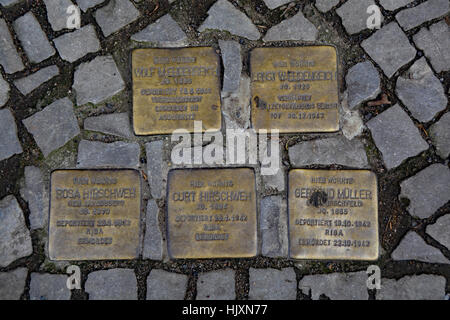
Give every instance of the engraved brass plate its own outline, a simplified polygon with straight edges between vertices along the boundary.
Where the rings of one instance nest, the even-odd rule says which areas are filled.
[[[256,130],[263,129],[277,129],[282,133],[311,132],[334,132],[339,130],[339,115],[338,108],[339,102],[337,72],[337,53],[335,48],[331,46],[307,46],[305,47],[275,48],[256,48],[251,53],[252,111],[252,118],[253,126]]]
[[[378,260],[378,219],[377,180],[375,174],[366,170],[310,170],[296,169],[289,172],[289,222],[290,256],[295,259],[362,260]]]
[[[236,168],[234,169],[213,169],[173,170],[169,172],[167,200],[168,251],[171,258],[181,258],[185,259],[198,258],[235,258],[254,257],[257,253],[257,225],[255,177],[254,170],[247,168]]]
[[[51,196],[49,234],[49,256],[51,260],[88,260],[133,259],[139,257],[139,246],[141,195],[140,174],[135,170],[59,170],[53,172],[51,178]]]
[[[211,130],[219,131],[221,127],[220,88],[220,59],[212,47],[196,47],[194,48],[159,49],[135,49],[132,54],[133,108],[133,118],[135,135],[171,134],[175,129],[185,129],[190,132],[194,132],[194,121],[202,121],[202,131]]]

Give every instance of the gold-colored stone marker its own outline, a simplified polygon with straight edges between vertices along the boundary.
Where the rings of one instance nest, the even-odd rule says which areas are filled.
[[[49,256],[51,260],[87,260],[136,259],[139,255],[140,216],[141,210],[141,182],[139,173],[135,170],[57,170],[51,174],[51,193],[49,235]]]
[[[255,175],[253,169],[247,168],[232,168],[230,169],[193,169],[173,170],[169,172],[168,182],[167,205],[168,251],[171,258],[179,259],[208,258],[237,258],[254,257],[257,253],[257,217]]]
[[[251,51],[251,73],[252,95],[252,122],[255,130],[264,129],[270,130],[277,129],[282,133],[313,132],[334,132],[339,130],[339,115],[338,108],[339,102],[337,70],[337,54],[335,46],[312,46],[281,48],[257,48]]]
[[[195,47],[193,48],[152,49],[137,49],[132,52],[133,109],[133,118],[135,135],[171,134],[175,129],[185,129],[190,132],[194,132],[194,121],[202,121],[202,131],[211,130],[219,131],[221,127],[220,78],[220,60],[213,47]]]
[[[289,222],[290,257],[296,259],[358,260],[377,260],[379,255],[377,181],[376,176],[373,172],[365,170],[316,170],[296,169],[289,172],[289,196],[288,200]]]

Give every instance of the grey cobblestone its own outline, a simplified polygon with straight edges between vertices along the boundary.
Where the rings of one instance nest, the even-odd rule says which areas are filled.
[[[33,251],[30,233],[26,226],[23,213],[15,197],[10,195],[0,200],[0,267],[6,267],[16,260],[31,255]]]
[[[347,0],[343,5],[336,9],[336,13],[341,17],[342,23],[349,34],[355,34],[361,32],[367,28],[367,20],[371,14],[367,13],[368,6],[376,5],[374,4],[376,3],[372,0]],[[383,21],[383,17],[381,17],[381,21]]]
[[[61,58],[69,62],[74,62],[90,53],[95,53],[101,49],[100,43],[97,37],[94,26],[90,24],[79,29],[73,32],[64,34],[54,40],[55,45]]]
[[[361,45],[369,55],[382,69],[388,78],[391,78],[399,68],[413,60],[416,55],[416,51],[410,43],[408,39],[397,23],[391,22],[383,27],[361,43]]]
[[[94,15],[96,20],[102,31],[105,36],[106,37],[118,31],[122,28],[133,22],[138,19],[140,14],[134,5],[130,1],[126,0],[111,0],[109,4],[97,10]]]
[[[402,110],[400,106],[395,105],[368,122],[367,125],[371,132],[376,145],[382,154],[385,165],[388,169],[392,169],[398,166],[405,160],[415,156],[429,148],[428,144],[423,140],[417,128],[407,114]]]
[[[23,150],[17,136],[17,128],[14,117],[9,109],[2,109],[0,112],[0,161],[6,159],[7,159],[16,154],[22,154]]]
[[[411,215],[424,219],[429,217],[437,211],[442,206],[450,200],[450,170],[446,165],[438,164],[433,164],[411,177],[404,181],[400,184],[401,188],[400,198],[405,197],[410,200],[408,210]]]
[[[110,269],[106,270],[96,271],[89,274],[85,284],[85,290],[89,295],[89,300],[137,300],[137,281],[135,273],[132,269]]]
[[[164,271],[164,270],[153,269],[150,273],[147,279],[147,300],[183,300],[185,296],[187,287],[188,278],[186,275]]]
[[[242,67],[241,48],[238,42],[234,41],[227,41],[219,40],[219,44],[221,51],[224,68],[223,83],[222,91],[228,93],[235,92],[239,90],[241,75]]]
[[[67,9],[75,4],[69,0],[44,0],[47,12],[47,16],[49,23],[50,21],[51,26],[54,31],[59,31],[65,29],[67,26],[67,21],[70,15],[67,13]]]
[[[19,268],[12,271],[0,273],[0,300],[19,300],[21,296],[24,291],[27,276],[28,272],[26,268]]]
[[[450,4],[448,0],[429,0],[412,8],[405,9],[396,14],[396,18],[400,25],[407,31],[412,29],[418,26],[427,21],[444,16],[449,12],[450,8]]]
[[[426,56],[428,57],[435,71],[438,72],[446,71],[450,70],[450,50],[448,50],[450,47],[450,28],[444,20],[432,25],[428,28],[424,27],[418,33],[413,36],[414,41],[418,48],[424,51]]]
[[[316,8],[320,11],[324,13],[329,11],[335,6],[340,3],[340,0],[316,0],[315,3]]]
[[[76,0],[77,3],[80,8],[83,12],[85,12],[90,8],[94,7],[106,1],[104,0]]]
[[[360,272],[346,273],[336,273],[321,275],[312,275],[303,277],[299,282],[299,289],[306,295],[311,294],[312,300],[319,300],[320,296],[324,295],[332,300],[368,300],[369,297],[366,283],[367,279],[367,275],[365,271]]]
[[[21,196],[27,201],[30,212],[29,218],[30,222],[30,226],[32,230],[42,228],[47,224],[48,216],[48,189],[45,185],[43,179],[42,173],[40,169],[36,167],[32,166],[26,166],[25,169],[25,186],[21,190]]]
[[[376,298],[378,300],[444,300],[445,296],[445,290],[446,280],[443,276],[429,275],[423,274],[425,275],[411,276],[406,276],[398,280],[381,278],[382,283],[381,290],[377,291]]]
[[[54,55],[56,51],[52,46],[48,40],[46,35],[42,29],[38,21],[32,13],[29,12],[14,21],[13,25],[18,38],[25,52],[32,63],[38,63],[45,60],[50,57]]]
[[[263,0],[268,8],[272,10],[277,8],[290,2],[294,0]]]
[[[351,141],[342,136],[335,137],[301,142],[298,144],[289,148],[289,157],[293,167],[301,167],[314,164],[330,165],[335,164],[358,168],[368,168],[368,161],[364,146],[361,141],[355,139]],[[345,149],[345,153],[341,151]]]
[[[443,245],[448,249],[450,249],[450,233],[447,231],[450,230],[450,214],[448,214],[441,217],[433,224],[427,226],[426,231],[426,232],[436,240]]]
[[[248,17],[243,13],[234,7],[231,3],[226,0],[219,0],[208,10],[208,17],[199,28],[199,31],[202,32],[208,29],[215,29],[227,31],[235,35],[253,40],[258,40],[261,36],[258,30]],[[224,17],[228,17],[225,20]]]
[[[14,81],[14,84],[19,90],[23,95],[27,95],[36,89],[43,84],[59,74],[59,68],[55,65],[43,68],[32,74],[26,77]]]
[[[157,204],[155,200],[152,199],[148,201],[146,215],[146,228],[144,240],[143,255],[143,259],[162,260],[163,256],[163,241],[161,231],[159,227],[159,209]]]
[[[164,141],[158,140],[146,144],[147,164],[147,168],[148,180],[151,190],[151,194],[154,199],[159,199],[165,196],[167,180],[168,167],[166,163],[163,158],[163,151]]]
[[[14,5],[20,2],[22,0],[0,0],[0,4],[6,7],[9,7]]]
[[[166,14],[139,32],[133,35],[131,39],[138,42],[147,42],[155,45],[156,46],[167,47],[171,47],[186,46],[188,43],[188,39],[186,34],[181,28],[178,24],[170,15],[171,14]]]
[[[378,72],[371,62],[367,61],[365,62],[361,62],[350,68],[346,76],[346,80],[348,93],[348,104],[351,109],[357,106],[366,101],[376,98],[381,91],[381,87],[380,78]]]
[[[274,258],[279,257],[288,257],[288,241],[287,210],[285,202],[281,196],[270,196],[262,199],[260,208],[261,212],[260,224],[262,255],[265,256]]]
[[[61,147],[78,135],[80,131],[77,120],[74,113],[72,102],[67,98],[63,98],[54,102],[39,112],[24,120],[23,122],[28,131],[32,134],[37,144],[42,151],[45,157],[46,157],[53,151]]]
[[[279,160],[278,167],[279,169],[275,172],[272,171],[277,169],[275,167],[271,169],[267,164],[270,163],[271,159],[268,155],[272,155],[272,140],[268,140],[266,145],[266,142],[259,146],[259,152],[260,156],[259,160],[261,164],[261,169],[267,170],[267,172],[261,172],[261,177],[263,182],[266,189],[271,188],[276,190],[279,192],[283,192],[285,189],[285,172],[282,161],[281,156]],[[281,155],[281,147],[278,140],[276,144],[277,145],[279,154]],[[276,165],[274,162],[272,166]]]
[[[227,129],[237,129],[239,128],[246,129],[250,127],[250,115],[251,111],[250,106],[251,93],[250,88],[250,78],[246,75],[242,75],[240,79],[239,91],[235,93],[222,93],[222,113],[225,120],[225,124]]]
[[[250,268],[249,273],[249,281],[250,285],[249,294],[249,300],[296,300],[297,286],[296,275],[293,268],[287,268],[279,270],[269,268],[267,269],[258,269]]]
[[[68,278],[66,275],[45,274],[33,273],[31,274],[30,289],[30,300],[70,300],[71,295],[71,291],[67,287],[66,283]]]
[[[443,158],[447,158],[450,154],[450,113],[446,113],[441,117],[439,121],[434,124],[429,130],[430,136],[434,145],[436,146],[436,151],[439,156]]]
[[[91,102],[89,103],[97,104],[119,93],[125,88],[125,84],[112,56],[99,56],[92,60],[92,61],[81,64],[75,71],[73,88],[76,92],[77,104],[81,105]]]
[[[316,27],[309,20],[305,18],[301,11],[294,16],[290,18],[283,21],[277,25],[268,30],[264,38],[263,39],[265,42],[274,41],[295,40],[296,41],[315,41],[318,35],[318,31]]]
[[[352,140],[362,134],[365,127],[361,116],[358,110],[358,108],[352,109],[349,108],[348,99],[348,91],[345,91],[341,99],[341,107],[339,111],[340,115],[340,127],[342,131],[343,136],[349,140]]]
[[[393,11],[397,10],[397,9],[405,6],[413,2],[415,0],[381,0],[379,1],[382,7],[383,6],[385,10]]]
[[[235,273],[232,269],[222,270],[209,272],[200,274],[197,281],[197,295],[196,300],[235,300],[236,295],[235,292]]]
[[[138,143],[128,143],[120,141],[111,143],[106,143],[95,141],[82,140],[79,145],[78,150],[77,167],[81,168],[100,167],[132,168],[139,168],[140,148]]]
[[[131,128],[130,121],[128,113],[124,112],[125,113],[118,113],[108,114],[92,117],[85,119],[84,124],[84,129],[87,130],[96,131],[126,138],[131,138],[134,136]]]
[[[431,263],[435,263],[450,264],[450,262],[438,249],[427,244],[418,234],[413,231],[409,231],[401,241],[397,248],[392,252],[392,256],[393,260],[399,261],[404,260],[414,260]]]
[[[9,99],[10,86],[6,80],[5,81],[3,77],[0,73],[0,107],[4,106],[8,101]]]
[[[7,25],[4,19],[0,19],[0,37],[1,41],[0,50],[0,63],[3,67],[6,73],[14,73],[23,70],[25,67],[19,55],[16,50],[12,37],[10,33]]]
[[[438,78],[434,76],[433,72],[426,62],[425,58],[421,58],[411,66],[407,74],[398,78],[396,90],[398,96],[410,111],[413,117],[422,122],[426,122],[432,120],[435,115],[446,108],[447,104],[447,98],[443,87]]]

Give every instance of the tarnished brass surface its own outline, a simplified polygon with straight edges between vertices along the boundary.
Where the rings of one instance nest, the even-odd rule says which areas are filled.
[[[337,53],[335,48],[331,46],[307,46],[305,47],[275,48],[256,48],[251,53],[252,113],[252,120],[254,129],[277,129],[282,133],[311,132],[334,132],[339,130],[339,117],[338,108],[339,102],[337,72]]]
[[[289,197],[288,201],[289,219],[290,257],[295,259],[362,260],[378,260],[378,220],[377,179],[373,172],[365,170],[310,170],[296,169],[289,172]]]
[[[210,130],[220,130],[221,126],[220,81],[220,59],[212,47],[196,47],[194,48],[159,49],[135,49],[132,54],[133,108],[133,118],[135,135],[171,134],[175,129],[185,129],[190,132],[194,132],[194,121],[202,121],[203,131]]]
[[[133,259],[139,256],[139,246],[141,195],[140,174],[135,170],[59,170],[53,172],[51,176],[51,193],[49,235],[49,256],[51,260],[97,260],[120,259]]]
[[[255,180],[254,170],[247,168],[237,168],[235,169],[199,169],[173,170],[169,172],[168,184],[167,205],[168,249],[171,258],[227,258],[252,257],[257,254],[257,224]]]

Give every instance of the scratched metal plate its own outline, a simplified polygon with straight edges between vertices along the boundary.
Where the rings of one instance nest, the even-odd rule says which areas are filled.
[[[214,49],[210,47],[197,47],[193,48],[147,49],[137,49],[132,52],[133,109],[133,118],[135,135],[171,134],[175,129],[185,129],[190,132],[194,132],[194,121],[202,121],[202,131],[211,130],[219,131],[221,127],[220,80],[220,60]]]
[[[173,170],[169,172],[167,200],[167,215],[168,251],[171,258],[179,259],[206,258],[237,258],[254,257],[257,253],[257,217],[255,179],[254,170],[247,168],[233,168],[231,169],[213,169]]]
[[[339,130],[339,115],[338,108],[339,102],[337,68],[337,54],[335,46],[312,46],[281,48],[256,48],[251,53],[252,115],[252,121],[254,129],[277,129],[282,133],[313,132],[334,132]]]
[[[51,260],[98,260],[121,259],[136,259],[139,255],[140,213],[141,209],[141,184],[139,172],[135,170],[57,170],[51,174],[51,193],[49,235],[49,256]]]
[[[373,172],[365,170],[316,170],[296,169],[289,172],[289,197],[288,201],[289,221],[290,257],[296,259],[359,260],[378,260],[379,241],[378,234],[378,208],[377,181],[376,176]]]

